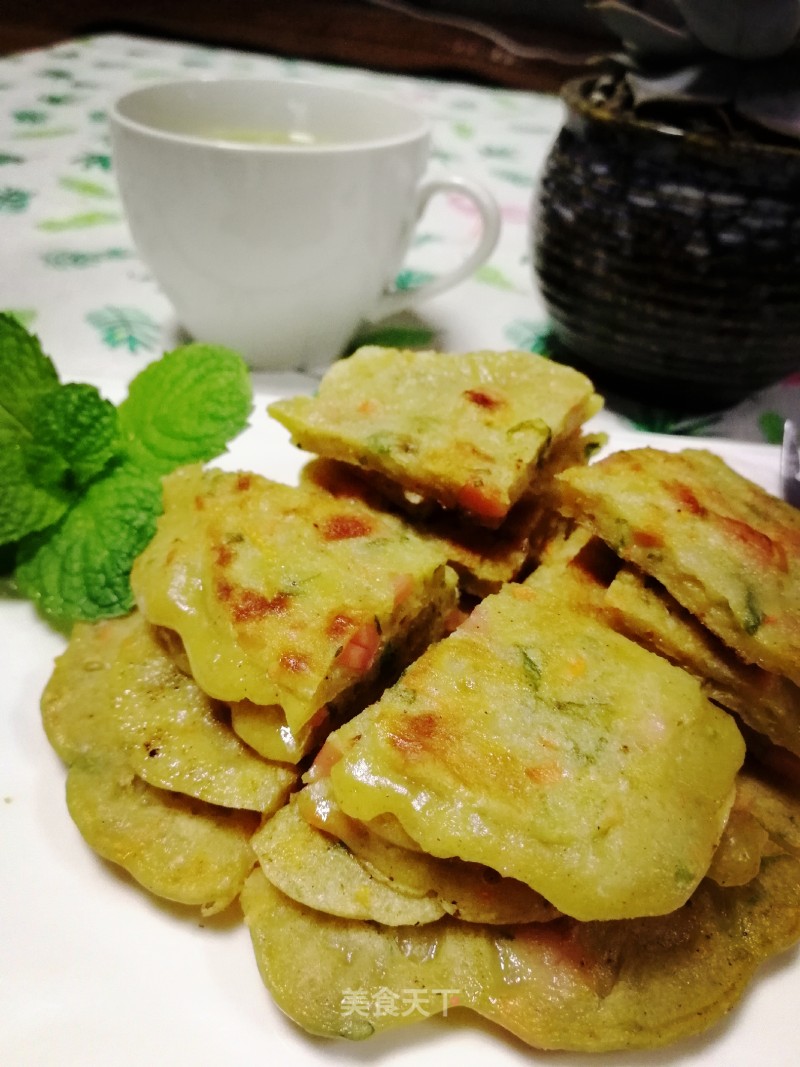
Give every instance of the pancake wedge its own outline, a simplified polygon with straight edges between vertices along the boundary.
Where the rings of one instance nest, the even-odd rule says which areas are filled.
[[[279,705],[296,737],[325,705],[375,677],[386,662],[403,666],[408,633],[423,627],[427,641],[437,638],[455,601],[455,578],[440,550],[424,543],[399,519],[311,489],[286,486],[255,475],[187,467],[164,479],[164,510],[155,537],[136,562],[130,579],[138,604],[149,622],[175,631],[181,639],[195,681],[206,694],[227,703],[248,700],[255,705]]]
[[[564,512],[591,528],[621,556],[658,580],[683,606],[743,659],[800,683],[800,512],[734,472],[719,458],[703,449],[669,453],[650,448],[615,453],[588,467],[570,469],[557,477]]]
[[[539,499],[528,497],[514,505],[500,527],[490,530],[468,521],[464,516],[439,509],[428,515],[409,519],[418,534],[441,549],[458,575],[461,592],[474,596],[482,597],[498,590],[504,582],[515,579],[527,564],[539,529],[545,521]],[[338,461],[318,458],[310,462],[301,473],[301,479],[337,497],[348,497],[365,501],[373,508],[391,511],[391,504],[358,468]]]
[[[743,722],[776,745],[800,756],[800,688],[786,677],[769,672],[752,663],[746,663],[672,597],[660,583],[618,557],[586,527],[578,526],[568,536],[551,538],[543,555],[542,562],[526,583],[538,588],[544,586],[605,619],[613,628],[696,676],[708,698],[738,715]]]
[[[481,524],[496,528],[503,520],[513,504],[533,488],[539,467],[554,444],[577,430],[602,405],[589,380],[578,372],[527,352],[477,352],[458,354],[365,347],[329,368],[315,397],[299,396],[273,403],[268,412],[288,429],[298,447],[372,471],[411,499],[458,510]]]
[[[334,797],[347,815],[364,822],[389,813],[426,853],[480,863],[530,886],[563,913],[582,920],[627,918],[668,913],[684,903],[705,875],[734,798],[734,779],[744,757],[744,742],[732,718],[706,699],[695,679],[547,591],[510,584],[482,602],[460,628],[426,652],[379,701],[327,739],[326,748],[338,747],[339,759],[327,758]]]
[[[771,673],[752,663],[745,663],[674,600],[659,583],[647,579],[635,568],[624,566],[607,589],[606,603],[617,628],[699,677],[710,698],[736,713],[752,728],[795,754],[800,756],[800,687],[784,676]]]

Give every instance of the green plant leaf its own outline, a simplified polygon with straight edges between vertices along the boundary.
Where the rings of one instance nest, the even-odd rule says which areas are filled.
[[[229,440],[244,429],[252,409],[252,392],[248,369],[239,354],[221,346],[193,343],[175,350],[145,368],[130,384],[128,396],[118,410],[124,446],[130,458],[144,469],[164,474],[182,464],[208,460],[224,451]]]
[[[41,450],[29,442],[18,441],[0,446],[0,545],[16,542],[29,534],[43,529],[57,522],[68,508],[71,498],[60,484],[64,469],[58,461],[58,456],[48,451],[43,455]],[[35,481],[30,477],[33,469],[41,476]]]
[[[32,424],[33,413],[41,395],[59,388],[59,380],[53,363],[43,352],[37,337],[27,332],[15,317],[7,313],[0,313],[0,413],[0,442],[9,431],[24,430],[33,435],[35,428]]]
[[[367,345],[375,345],[384,347],[405,349],[429,347],[435,342],[435,331],[425,326],[396,324],[398,325],[381,325],[366,327],[355,337],[349,347],[349,351],[354,351],[359,347]]]
[[[117,409],[89,384],[59,382],[54,366],[33,336],[9,313],[0,316],[0,549],[7,564],[15,568],[7,588],[33,599],[41,613],[55,626],[66,630],[71,622],[124,614],[134,605],[129,580],[132,563],[153,536],[162,505],[160,477],[180,464],[211,459],[225,449],[228,440],[244,429],[253,404],[249,372],[240,355],[213,345],[188,345],[151,364],[131,383],[128,399]]]
[[[40,396],[34,407],[37,443],[56,452],[68,467],[76,486],[84,486],[92,480],[120,450],[117,411],[113,404],[103,398],[95,387],[87,384],[69,383],[52,392]]]
[[[762,413],[758,419],[758,424],[761,432],[766,443],[776,445],[780,445],[783,439],[784,425],[784,419],[778,412],[769,410]]]
[[[91,485],[84,495],[56,526],[26,538],[19,546],[15,576],[20,592],[33,600],[42,614],[56,627],[63,628],[75,620],[92,620],[126,613],[134,607],[130,584],[130,571],[134,561],[153,536],[162,506],[160,482],[125,464]]]

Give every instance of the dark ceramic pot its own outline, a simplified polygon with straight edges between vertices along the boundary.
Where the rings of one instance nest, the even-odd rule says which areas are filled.
[[[532,211],[534,268],[559,351],[594,377],[598,385],[646,400],[693,410],[724,407],[800,368],[800,150],[756,144],[743,146],[619,117],[588,104],[589,78],[566,85],[567,119],[547,159]]]

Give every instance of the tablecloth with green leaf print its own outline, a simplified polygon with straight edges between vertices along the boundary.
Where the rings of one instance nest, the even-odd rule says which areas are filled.
[[[142,366],[184,339],[172,309],[134,249],[116,189],[106,116],[111,102],[124,91],[159,80],[201,75],[296,78],[389,92],[429,115],[433,129],[431,173],[458,172],[480,180],[496,195],[502,213],[502,236],[493,257],[467,282],[419,307],[419,312],[366,327],[361,340],[462,351],[479,348],[547,349],[547,323],[532,277],[529,248],[530,203],[539,170],[563,116],[560,100],[540,94],[380,73],[194,45],[104,34],[0,59],[0,310],[10,310],[38,335],[64,380],[119,380],[123,386]],[[747,441],[777,442],[784,416],[800,417],[800,374],[719,415],[686,418],[609,399],[608,425],[659,431],[715,435]],[[457,262],[473,243],[479,223],[473,204],[456,194],[436,198],[421,221],[397,286],[412,286]]]

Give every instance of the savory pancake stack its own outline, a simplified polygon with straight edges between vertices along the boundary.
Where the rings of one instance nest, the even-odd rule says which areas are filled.
[[[657,1045],[703,1028],[729,1008],[760,961],[800,937],[800,872],[797,794],[740,769],[745,746],[732,718],[705,698],[697,680],[605,625],[577,590],[560,593],[540,569],[525,585],[510,585],[482,602],[459,629],[426,652],[380,700],[329,737],[298,795],[253,838],[262,868],[248,879],[242,897],[264,980],[283,1009],[311,1032],[355,1037],[407,1022],[415,1013],[386,1009],[386,991],[415,991],[431,1012],[449,1009],[444,989],[461,1005],[488,1016],[536,1046],[593,1050]],[[369,886],[393,891],[420,906],[414,931],[376,906]],[[290,981],[297,960],[286,939],[304,944],[316,961],[312,988]],[[321,846],[341,864],[339,840],[360,881],[344,878],[320,857]],[[315,856],[313,879],[298,877],[298,853]],[[344,1011],[353,990],[361,992],[358,1011]],[[476,889],[458,900],[458,882]]]
[[[762,960],[800,939],[800,782],[783,779],[747,758],[745,740],[761,756],[768,743],[798,755],[799,516],[704,453],[620,452],[587,467],[581,425],[600,403],[584,377],[524,353],[476,353],[462,357],[368,349],[331,368],[316,397],[283,401],[271,408],[303,447],[319,452],[294,488],[253,476],[187,467],[165,479],[165,515],[131,575],[139,610],[128,618],[77,628],[42,698],[46,733],[68,765],[69,808],[88,842],[158,894],[217,911],[239,895],[264,981],[282,1010],[312,1034],[358,1038],[460,1007],[487,1017],[536,1047],[593,1050],[657,1046],[706,1028],[729,1010]],[[456,581],[480,603],[453,629]]]

